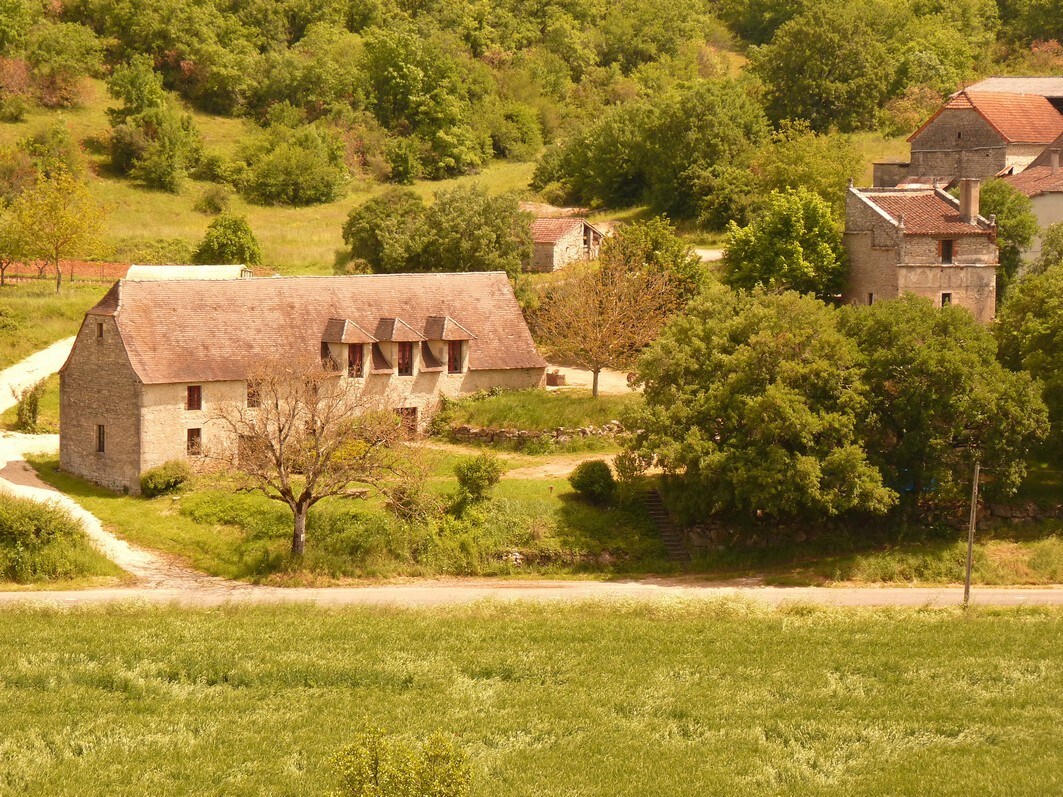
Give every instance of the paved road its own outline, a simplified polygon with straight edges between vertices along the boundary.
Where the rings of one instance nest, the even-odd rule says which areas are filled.
[[[57,342],[0,372],[0,413],[15,405],[16,399],[13,391],[19,391],[58,371],[64,364],[71,350],[75,339],[71,337]]]

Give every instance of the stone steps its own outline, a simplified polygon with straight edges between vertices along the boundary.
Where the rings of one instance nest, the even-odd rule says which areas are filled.
[[[683,535],[676,527],[671,518],[660,494],[655,488],[645,491],[644,501],[647,511],[657,528],[669,557],[672,562],[688,565],[691,561],[691,556]]]

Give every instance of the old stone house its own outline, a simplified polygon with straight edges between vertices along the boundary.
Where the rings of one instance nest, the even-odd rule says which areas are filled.
[[[1063,221],[1063,171],[1061,171],[1061,152],[1063,152],[1063,136],[1054,143],[1026,169],[1016,174],[1004,178],[1012,186],[1031,199],[1034,213],[1042,230],[1052,225]],[[1031,260],[1039,257],[1041,250],[1040,235],[1032,244],[1026,254]]]
[[[971,179],[961,180],[961,197],[957,199],[939,188],[850,188],[847,197],[844,242],[850,265],[850,273],[842,298],[845,303],[865,305],[911,293],[930,298],[938,305],[955,304],[965,307],[983,324],[995,318],[996,274],[999,260],[995,222],[979,216],[980,181]]]
[[[874,185],[880,187],[896,186],[903,182],[942,183],[964,178],[985,178],[1022,170],[1038,157],[1050,143],[1063,134],[1063,104],[1053,97],[1004,91],[1000,87],[1010,85],[1007,79],[997,78],[995,83],[977,84],[956,94],[908,139],[911,149],[910,160],[906,162],[881,162],[874,165]]]
[[[603,232],[582,218],[538,218],[533,221],[531,227],[533,243],[533,249],[530,262],[525,265],[525,272],[553,272],[577,260],[591,260],[597,258],[603,236]]]
[[[60,373],[60,459],[62,468],[112,489],[138,491],[141,472],[167,461],[196,456],[213,445],[226,446],[224,426],[213,410],[223,403],[253,401],[247,378],[260,363],[286,359],[329,358],[341,368],[341,378],[358,380],[365,392],[385,398],[410,424],[422,424],[444,396],[456,396],[494,387],[527,388],[542,385],[546,364],[536,349],[505,273],[464,273],[271,278],[218,281],[119,281],[86,315],[69,358]]]

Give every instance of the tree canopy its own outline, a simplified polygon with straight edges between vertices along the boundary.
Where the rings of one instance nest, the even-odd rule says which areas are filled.
[[[251,266],[260,264],[262,260],[260,247],[246,218],[230,213],[222,213],[210,222],[203,238],[193,255],[193,262],[207,265],[238,264]]]

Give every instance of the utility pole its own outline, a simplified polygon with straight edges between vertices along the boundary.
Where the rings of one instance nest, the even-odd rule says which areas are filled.
[[[965,585],[963,603],[964,608],[968,608],[969,602],[972,574],[974,537],[977,518],[977,506],[979,486],[980,466],[980,461],[976,459],[974,465],[968,535]]]

